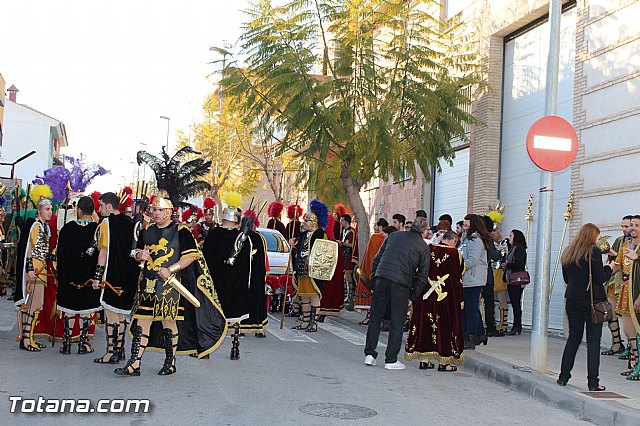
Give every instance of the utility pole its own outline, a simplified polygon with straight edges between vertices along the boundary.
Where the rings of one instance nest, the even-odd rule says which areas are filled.
[[[545,171],[541,173],[540,190],[540,199],[538,217],[542,219],[537,223],[536,254],[536,278],[534,287],[533,310],[530,363],[532,369],[543,372],[547,371],[547,350],[549,306],[550,273],[552,241],[552,227],[554,176],[553,172]],[[545,116],[556,115],[557,111],[558,80],[559,72],[560,28],[562,8],[561,0],[550,0],[549,11],[550,35],[550,42],[547,66],[545,94]]]

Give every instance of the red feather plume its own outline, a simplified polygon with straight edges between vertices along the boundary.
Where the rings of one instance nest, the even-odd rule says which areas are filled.
[[[277,201],[273,201],[275,202],[270,203],[268,207],[267,214],[268,212],[268,217],[273,218],[280,218],[284,207],[283,203]]]
[[[330,240],[334,240],[336,239],[334,233],[334,226],[336,221],[332,214],[328,214],[328,224],[325,230]]]
[[[90,194],[90,196],[94,202],[94,208],[96,212],[98,212],[100,208],[99,197],[100,199],[101,193],[97,191],[95,191]]]
[[[297,216],[299,220],[302,216],[303,210],[300,206],[293,203],[287,207],[287,215],[288,219],[292,220],[296,219],[295,218],[296,213],[295,212],[297,207]]]
[[[182,217],[182,222],[184,223],[188,222],[191,218],[194,212],[190,206],[189,208],[188,208],[182,212],[181,219]]]
[[[126,185],[123,189],[123,193],[126,193],[128,195],[132,195],[133,193],[133,189],[131,187],[127,186]]]
[[[253,217],[255,221],[256,227],[260,227],[260,223],[257,217],[257,216],[256,212],[252,209],[248,209],[244,211],[243,216],[249,216]]]
[[[128,207],[129,207],[133,206],[134,202],[132,197],[130,196],[132,195],[128,195],[124,202],[120,203],[118,210],[121,212],[119,213],[124,213],[125,209]]]
[[[203,204],[203,208],[206,209],[213,209],[216,205],[216,203],[214,199],[210,197],[206,197],[204,200]]]
[[[334,212],[341,216],[345,214],[346,214],[346,209],[344,205],[340,203],[341,204],[336,204],[334,207]]]

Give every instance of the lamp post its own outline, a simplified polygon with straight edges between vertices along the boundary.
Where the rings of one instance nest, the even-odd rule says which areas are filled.
[[[162,119],[168,120],[167,121],[167,128],[166,139],[166,143],[165,148],[168,153],[169,147],[169,129],[170,117],[164,116],[165,115],[159,117]]]

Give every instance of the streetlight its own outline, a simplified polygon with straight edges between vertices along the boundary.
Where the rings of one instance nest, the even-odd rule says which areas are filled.
[[[168,120],[167,121],[167,125],[166,144],[166,149],[168,153],[169,148],[168,144],[169,140],[169,127],[170,117],[164,116],[164,115],[159,117],[162,119]]]

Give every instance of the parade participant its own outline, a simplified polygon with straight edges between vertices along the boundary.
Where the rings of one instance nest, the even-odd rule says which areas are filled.
[[[394,232],[386,238],[375,257],[372,272],[374,278],[374,290],[371,311],[371,318],[368,326],[365,347],[365,365],[371,366],[376,365],[377,349],[381,323],[385,312],[389,307],[390,315],[390,324],[388,344],[385,355],[385,369],[404,369],[405,365],[397,360],[398,353],[401,347],[403,330],[409,300],[415,301],[427,282],[429,275],[430,255],[429,246],[423,242],[427,235],[428,225],[427,219],[417,216],[413,221],[412,229],[407,232]]]
[[[347,304],[353,305],[353,265],[352,261],[354,248],[356,239],[355,231],[351,226],[351,216],[348,214],[343,214],[340,218],[340,227],[342,231],[340,239],[338,243],[343,253],[344,261],[343,265],[344,271],[344,299]]]
[[[248,233],[250,251],[251,249],[250,282],[247,297],[248,297],[247,304],[249,317],[240,323],[240,329],[241,333],[255,333],[255,337],[266,337],[265,331],[268,327],[268,321],[265,289],[266,285],[267,267],[268,263],[266,242],[263,236],[256,231],[260,224],[255,211],[251,208],[244,211],[244,217],[249,217],[253,220],[253,225]]]
[[[203,245],[207,235],[210,230],[215,226],[214,219],[214,209],[216,205],[215,201],[210,197],[206,197],[203,202],[203,220],[202,220],[196,224],[192,232],[197,242],[200,247]]]
[[[96,231],[95,239],[99,254],[92,285],[94,289],[102,288],[100,300],[105,312],[106,323],[105,328],[107,343],[107,351],[102,357],[96,358],[94,362],[104,364],[116,364],[121,360],[125,359],[125,335],[127,327],[126,315],[130,314],[136,293],[136,283],[140,270],[130,256],[133,236],[133,220],[119,212],[119,200],[116,194],[112,192],[106,192],[99,197],[101,221]]]
[[[92,216],[94,209],[94,203],[91,198],[86,196],[79,199],[76,208],[76,221],[68,222],[60,231],[57,248],[57,269],[58,275],[57,310],[63,313],[64,329],[61,354],[71,354],[72,331],[75,325],[75,317],[79,314],[81,322],[79,339],[78,354],[90,353],[94,351],[88,341],[88,336],[92,314],[102,309],[100,302],[100,292],[92,288],[91,280],[94,275],[99,253],[95,252],[91,255],[86,255],[86,248],[90,246],[98,224],[92,221]]]
[[[300,229],[301,225],[300,218],[302,217],[303,209],[298,205],[293,203],[287,207],[287,216],[289,220],[286,226],[286,231],[285,238],[291,243],[293,239],[297,239],[300,233]]]
[[[239,359],[239,348],[240,322],[249,318],[249,291],[251,283],[251,247],[247,242],[250,224],[248,218],[245,218],[243,233],[239,228],[241,221],[241,217],[237,210],[242,204],[242,198],[238,193],[227,192],[222,200],[226,206],[223,210],[221,226],[214,227],[209,232],[203,246],[203,254],[212,277],[221,306],[228,323],[234,328],[232,346],[230,358],[234,360]]]
[[[297,294],[301,298],[302,312],[302,322],[293,328],[299,330],[304,330],[308,332],[317,332],[316,320],[322,296],[322,289],[324,281],[315,279],[309,276],[310,256],[315,242],[319,239],[328,239],[324,229],[328,224],[328,211],[325,204],[315,199],[310,202],[309,212],[305,216],[301,226],[301,231],[293,248],[293,269],[295,273],[294,284]]]
[[[479,329],[477,343],[488,343],[488,337],[503,337],[505,333],[496,329],[495,312],[495,293],[494,286],[495,286],[493,269],[490,263],[498,261],[502,258],[502,255],[495,247],[492,239],[487,248],[487,275],[486,284],[481,291],[484,304],[484,320],[487,327],[482,327],[482,318],[481,325]],[[486,214],[483,218],[487,232],[490,233],[494,228],[496,223]]]
[[[617,267],[613,268],[615,273],[619,269],[622,273],[622,283],[616,307],[616,313],[622,316],[624,332],[630,342],[631,352],[628,367],[630,369],[622,373],[629,380],[640,381],[640,364],[638,361],[638,345],[637,334],[640,333],[640,319],[637,313],[639,311],[634,304],[638,303],[638,299],[640,291],[640,261],[638,253],[640,242],[640,215],[633,215],[629,232],[631,240],[623,242],[615,260]]]
[[[181,216],[182,222],[189,229],[193,234],[195,227],[200,219],[204,217],[204,213],[197,205],[192,205],[183,211]]]
[[[371,302],[371,297],[373,288],[372,279],[372,272],[373,260],[384,240],[384,227],[388,226],[388,222],[383,218],[379,218],[373,228],[374,232],[371,236],[364,253],[360,267],[355,271],[358,277],[354,305],[354,309],[359,310],[366,311],[366,318],[358,324],[364,325],[368,325],[370,316]]]
[[[222,343],[226,330],[226,322],[219,306],[209,273],[194,238],[187,227],[172,220],[173,205],[168,197],[158,196],[152,204],[154,224],[141,232],[133,257],[139,262],[144,262],[140,279],[137,285],[137,297],[132,312],[132,344],[131,357],[125,366],[114,370],[117,375],[139,376],[142,357],[147,348],[165,350],[165,361],[157,375],[170,375],[176,373],[176,354],[196,354],[201,358],[210,354]],[[194,301],[200,304],[199,308],[193,306]]]
[[[509,250],[509,243],[508,239],[502,235],[500,226],[496,226],[490,233],[495,249],[500,255],[500,259],[495,261],[491,260],[491,266],[494,279],[494,293],[499,302],[499,309],[500,315],[498,319],[498,323],[496,327],[497,331],[506,333],[507,329],[507,322],[509,309],[508,306],[507,285],[504,276],[504,268]]]
[[[133,219],[134,213],[133,209],[134,201],[132,196],[133,190],[130,186],[125,186],[122,191],[120,198],[120,203],[118,207],[120,213]]]
[[[413,304],[413,309],[405,349],[405,360],[420,359],[420,369],[434,369],[434,364],[430,361],[435,359],[439,363],[438,371],[457,371],[456,365],[461,365],[464,359],[463,352],[464,342],[462,328],[461,312],[463,305],[462,272],[462,258],[460,252],[453,245],[430,245],[431,256],[428,283]],[[446,235],[446,241],[451,244],[455,237],[451,235]]]
[[[283,203],[276,201],[273,202],[268,205],[267,213],[269,218],[267,225],[267,229],[274,229],[281,233],[284,237],[286,234],[286,230],[285,226],[280,219],[281,219],[282,212],[284,207]]]
[[[621,338],[619,321],[617,315],[613,321],[608,321],[608,327],[612,336],[612,345],[610,349],[602,352],[601,355],[615,355],[625,352],[625,347],[624,342]],[[627,215],[622,219],[621,226],[623,235],[617,237],[611,247],[611,251],[608,260],[611,261],[615,259],[623,244],[629,237],[629,232],[631,225],[632,215]],[[617,304],[617,300],[620,293],[620,289],[622,282],[622,273],[619,271],[612,275],[606,286],[607,290],[608,301],[615,307]]]
[[[323,323],[326,316],[339,316],[344,307],[344,263],[342,250],[338,250],[338,256],[336,268],[333,275],[330,280],[325,282],[322,291],[322,297],[320,303],[320,308],[316,318],[317,322]],[[325,230],[329,240],[337,242],[337,238],[333,233],[335,221],[333,214],[328,214],[328,224]]]
[[[51,258],[49,250],[49,239],[51,235],[48,222],[51,218],[53,213],[52,199],[53,195],[48,185],[35,185],[31,191],[30,196],[36,207],[36,219],[30,226],[25,234],[25,241],[24,262],[21,266],[22,270],[20,292],[16,287],[17,292],[15,305],[19,307],[18,316],[20,322],[18,330],[22,333],[19,337],[20,349],[32,352],[38,352],[46,346],[35,342],[34,333],[40,313],[43,307],[45,288],[48,284],[47,279],[50,274],[50,264]]]

